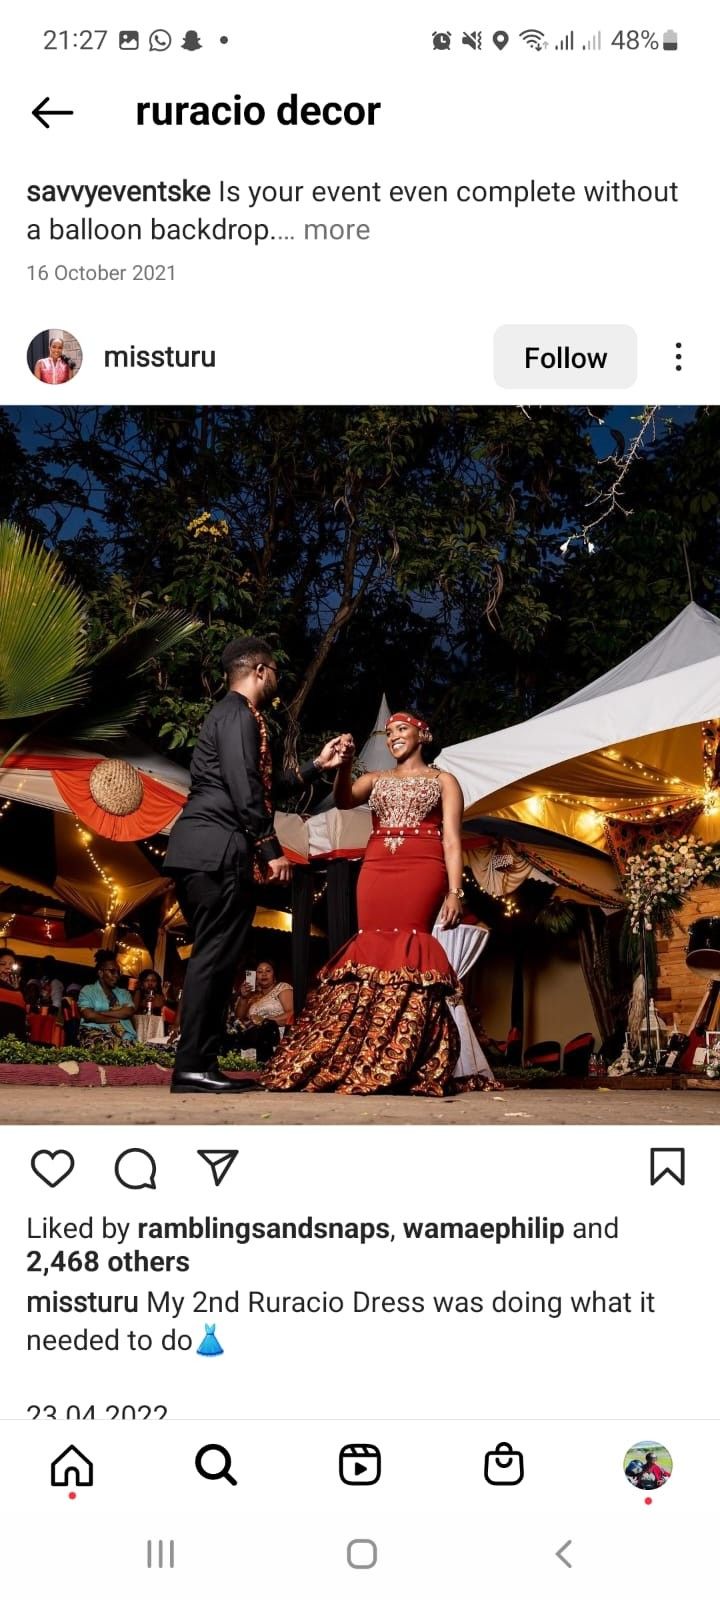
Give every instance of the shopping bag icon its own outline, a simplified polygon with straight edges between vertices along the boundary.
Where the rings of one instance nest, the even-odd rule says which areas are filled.
[[[500,1442],[494,1451],[488,1451],[485,1456],[484,1469],[485,1482],[495,1486],[512,1486],[520,1484],[524,1477],[524,1459],[521,1452],[513,1450],[509,1442]]]

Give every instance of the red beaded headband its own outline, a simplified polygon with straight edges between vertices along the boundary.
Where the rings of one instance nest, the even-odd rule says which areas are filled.
[[[430,736],[431,731],[427,722],[412,715],[404,712],[397,712],[387,719],[385,727],[385,732],[387,733],[392,723],[402,721],[416,727],[422,734]]]

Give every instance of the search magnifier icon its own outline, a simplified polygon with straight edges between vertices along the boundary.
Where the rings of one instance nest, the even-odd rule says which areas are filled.
[[[199,1449],[195,1458],[195,1466],[199,1475],[210,1481],[225,1479],[233,1486],[237,1488],[237,1480],[231,1473],[232,1459],[229,1450],[221,1444],[207,1444]]]

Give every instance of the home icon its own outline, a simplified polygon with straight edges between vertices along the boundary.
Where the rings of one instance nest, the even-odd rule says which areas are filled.
[[[76,1447],[71,1445],[51,1463],[51,1485],[55,1487],[92,1487],[94,1469],[92,1462]]]

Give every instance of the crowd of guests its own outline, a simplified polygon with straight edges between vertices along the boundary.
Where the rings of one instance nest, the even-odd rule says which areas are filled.
[[[64,982],[57,961],[51,956],[44,958],[37,976],[24,977],[22,960],[12,949],[0,949],[0,1038],[13,1034],[19,1040],[61,1048],[74,1045],[86,1048],[99,1043],[106,1049],[134,1043],[175,1039],[181,1026],[181,1000],[179,991],[152,968],[144,969],[134,982],[123,977],[115,951],[102,949],[94,955],[94,980],[83,985]],[[289,984],[278,980],[272,963],[262,960],[254,973],[245,972],[237,986],[226,1022],[227,1051],[253,1052],[259,1062],[267,1062],[278,1045],[285,1027],[292,1021],[292,991]]]
[[[86,1046],[101,1039],[104,1046],[115,1043],[133,1043],[150,1036],[148,1017],[158,1018],[158,1035],[170,1032],[177,1024],[178,1000],[175,990],[154,969],[146,969],[139,975],[132,994],[125,986],[115,952],[107,950],[96,951],[94,981],[83,985],[73,981],[64,983],[57,961],[51,955],[44,958],[37,975],[24,977],[22,960],[12,949],[2,949],[0,953],[0,1037],[11,1035],[20,1040],[59,1048],[76,1044]]]

